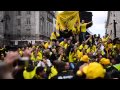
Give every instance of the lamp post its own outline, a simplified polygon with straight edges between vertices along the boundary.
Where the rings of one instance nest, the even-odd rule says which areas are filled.
[[[114,38],[116,38],[116,26],[117,22],[114,20],[113,19],[114,31]]]

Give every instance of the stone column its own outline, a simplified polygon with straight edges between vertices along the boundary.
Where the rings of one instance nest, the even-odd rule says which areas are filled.
[[[4,44],[3,43],[4,37],[4,24],[3,19],[4,15],[4,11],[0,11],[0,45]]]
[[[39,40],[39,11],[35,11],[35,28],[36,30],[35,29],[36,40]]]

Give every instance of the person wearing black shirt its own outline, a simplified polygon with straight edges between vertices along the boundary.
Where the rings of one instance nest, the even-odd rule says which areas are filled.
[[[120,63],[120,54],[116,56],[118,57],[115,58],[115,60],[117,64]]]
[[[71,79],[75,76],[69,71],[65,69],[67,68],[65,68],[67,64],[64,62],[59,62],[56,67],[56,68],[58,72],[58,74],[51,79]]]
[[[71,40],[69,38],[68,42],[68,46],[66,50],[66,55],[68,58],[69,54],[70,51],[73,47],[71,43]]]
[[[23,75],[23,71],[26,69],[24,69],[25,63],[24,61],[18,61],[18,63],[17,68],[13,71],[13,75],[14,79],[24,79]]]
[[[83,65],[85,62],[81,61],[79,61],[76,65],[73,72],[74,72],[75,75],[77,72],[78,69],[79,71],[79,67]]]
[[[47,79],[47,77],[46,73],[44,69],[44,67],[37,67],[36,71],[36,75],[35,75],[34,79]]]
[[[50,59],[51,63],[53,63],[53,61],[57,60],[57,56],[56,49],[52,49],[52,54],[49,59]]]

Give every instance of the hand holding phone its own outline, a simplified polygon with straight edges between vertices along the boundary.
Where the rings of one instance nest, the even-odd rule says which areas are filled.
[[[18,60],[20,56],[18,52],[16,51],[17,52],[11,51],[9,51],[6,56],[4,61],[8,64],[13,64],[14,62],[14,61]]]

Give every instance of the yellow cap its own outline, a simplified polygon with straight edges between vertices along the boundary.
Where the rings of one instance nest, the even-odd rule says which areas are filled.
[[[93,62],[89,64],[86,71],[86,78],[89,79],[103,78],[104,78],[106,70],[105,72],[105,70],[102,65],[96,62]]]
[[[98,62],[101,64],[102,64],[102,62],[107,58],[100,58],[102,59]]]
[[[107,65],[111,64],[110,63],[110,60],[105,58],[103,58],[100,60],[100,64]]]
[[[85,56],[81,57],[81,61],[85,62],[89,62],[89,57],[87,55],[83,55]]]
[[[104,62],[105,65],[109,65],[110,63],[110,59],[106,59]]]
[[[83,52],[78,51],[80,52],[78,52],[78,56],[79,60],[83,55]]]

